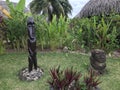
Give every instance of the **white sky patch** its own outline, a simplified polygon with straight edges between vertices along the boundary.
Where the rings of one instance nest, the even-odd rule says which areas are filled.
[[[72,15],[70,15],[71,18],[77,15],[83,7],[89,0],[69,0],[69,1],[73,8]]]

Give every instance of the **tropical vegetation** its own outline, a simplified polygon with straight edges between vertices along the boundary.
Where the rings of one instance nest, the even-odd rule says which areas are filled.
[[[10,11],[10,16],[7,12],[3,12],[7,14],[8,18],[3,18],[5,17],[0,16],[0,84],[1,90],[27,90],[34,89],[38,90],[42,88],[44,90],[48,90],[50,85],[53,88],[58,88],[60,84],[62,88],[69,88],[69,85],[75,81],[75,88],[79,88],[82,90],[90,89],[92,87],[96,87],[100,83],[99,87],[105,90],[120,90],[119,81],[120,81],[119,74],[119,68],[120,62],[119,64],[119,59],[107,58],[107,70],[105,74],[101,78],[102,83],[99,82],[98,79],[94,78],[93,72],[91,72],[83,78],[81,78],[82,82],[78,79],[87,71],[89,64],[89,57],[86,55],[82,55],[78,53],[63,53],[59,52],[55,53],[56,50],[64,50],[65,46],[69,51],[75,51],[79,50],[85,53],[90,51],[92,49],[102,49],[106,51],[106,53],[110,53],[115,50],[120,50],[120,15],[113,13],[109,15],[94,16],[87,18],[74,18],[72,19],[68,18],[68,14],[71,13],[72,8],[68,0],[33,0],[30,4],[30,8],[32,12],[24,13],[25,4],[25,0],[20,0],[18,4],[14,5],[8,0],[6,0]],[[18,79],[16,74],[22,67],[26,66],[27,55],[25,51],[27,50],[27,41],[28,37],[27,32],[27,18],[30,16],[34,17],[35,27],[36,31],[37,45],[37,49],[43,51],[42,53],[38,53],[38,64],[43,69],[45,74],[42,79],[35,82],[27,83],[29,82],[23,82]],[[10,50],[19,51],[24,51],[24,53],[5,53]],[[59,83],[55,82],[56,76],[52,76],[55,72],[59,76],[57,79]],[[62,70],[60,70],[53,67],[57,66],[60,65]],[[54,51],[48,53],[44,52],[45,50]],[[46,20],[46,15],[48,18],[49,24]],[[69,68],[73,66],[75,70]],[[74,71],[78,69],[78,73]],[[65,80],[69,80],[66,83]]]
[[[65,16],[61,14],[59,14],[53,15],[52,21],[50,23],[46,22],[46,16],[44,15],[35,15],[37,14],[33,15],[35,23],[36,30],[37,44],[37,45],[40,50],[44,50],[48,49],[51,50],[62,49],[65,47],[66,47],[70,50],[80,50],[89,51],[89,50],[97,48],[105,50],[108,53],[115,50],[120,48],[120,40],[119,23],[120,15],[114,14],[109,15],[109,17],[105,15],[99,16],[94,16],[90,18],[82,18],[80,19],[76,18],[70,19]],[[6,29],[4,30],[5,35],[2,34],[4,38],[4,41],[3,39],[5,45],[3,45],[3,43],[0,44],[1,48],[6,48],[18,50],[25,50],[27,47],[27,34],[26,25],[27,17],[31,16],[31,14],[29,13],[24,13],[25,4],[25,0],[20,0],[16,7],[11,3],[7,0],[8,5],[10,9],[10,14],[12,18],[8,18],[1,21],[4,21],[4,25],[3,26],[1,22],[1,29]],[[68,12],[71,12],[71,9],[70,9],[66,11],[66,16]],[[43,1],[45,2],[45,5],[48,5],[48,2]],[[32,4],[34,2],[33,6],[35,3],[35,1],[34,1],[30,3]],[[42,7],[40,10],[41,13],[42,9],[44,11]],[[4,49],[0,49],[2,53],[3,50]],[[42,5],[42,3],[44,2],[40,1]],[[51,4],[52,6],[52,2],[51,0]],[[59,15],[59,20],[58,18]]]
[[[0,16],[0,54],[3,54],[5,50],[4,43],[5,36],[5,32],[4,29],[5,31],[4,27],[5,29],[5,24],[3,20],[3,18],[4,17]]]
[[[90,19],[86,18],[82,19],[75,19],[69,20],[71,19],[67,19],[61,15],[59,20],[56,20],[56,16],[54,16],[52,22],[48,24],[46,21],[44,16],[37,16],[35,15],[34,17],[35,21],[37,42],[37,46],[42,50],[48,49],[52,50],[61,49],[65,47],[66,45],[69,49],[70,50],[80,50],[82,49],[89,50],[97,48],[105,50],[107,52],[113,51],[114,50],[119,49],[120,43],[119,39],[120,35],[119,30],[119,22],[115,19],[118,18],[119,20],[120,16],[119,15],[115,16],[111,16],[114,18],[109,18],[105,17],[99,18],[97,16]],[[27,33],[26,26],[27,16],[23,15],[25,14],[21,14],[11,19],[6,19],[5,22],[7,32],[6,33],[7,37],[5,37],[7,42],[9,43],[10,48],[17,49],[17,50],[26,49],[27,43],[26,44],[27,38]]]

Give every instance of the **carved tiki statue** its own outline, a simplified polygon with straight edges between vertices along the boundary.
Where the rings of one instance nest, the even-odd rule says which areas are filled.
[[[29,17],[27,21],[27,25],[28,35],[28,50],[29,54],[28,59],[29,65],[28,66],[29,72],[31,72],[33,68],[37,70],[37,64],[36,51],[36,41],[35,30],[35,26],[34,19],[31,17]]]
[[[90,64],[91,62],[92,69],[93,67],[95,71],[96,70],[98,73],[103,74],[105,70],[106,66],[106,55],[104,51],[105,50],[95,49],[91,51]]]

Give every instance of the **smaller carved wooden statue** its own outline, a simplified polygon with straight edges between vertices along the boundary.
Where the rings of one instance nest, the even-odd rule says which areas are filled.
[[[28,67],[30,73],[33,69],[33,68],[37,70],[37,64],[36,51],[36,41],[35,30],[35,26],[34,19],[31,17],[29,17],[27,21],[27,25],[28,35],[28,50],[29,54],[28,59],[29,64]]]
[[[104,51],[99,49],[95,49],[91,51],[91,55],[90,60],[91,68],[95,70],[97,73],[102,74],[104,73],[106,65],[106,55]]]

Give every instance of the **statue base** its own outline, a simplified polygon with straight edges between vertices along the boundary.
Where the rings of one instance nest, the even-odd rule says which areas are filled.
[[[38,67],[37,70],[33,69],[30,73],[28,69],[29,68],[24,68],[19,72],[19,76],[20,80],[27,81],[35,81],[39,79],[40,79],[43,74],[43,70]]]
[[[88,71],[92,70],[98,75],[102,75],[106,73],[108,71],[105,69],[101,70],[97,70],[92,67],[92,65],[90,65],[88,69]]]

